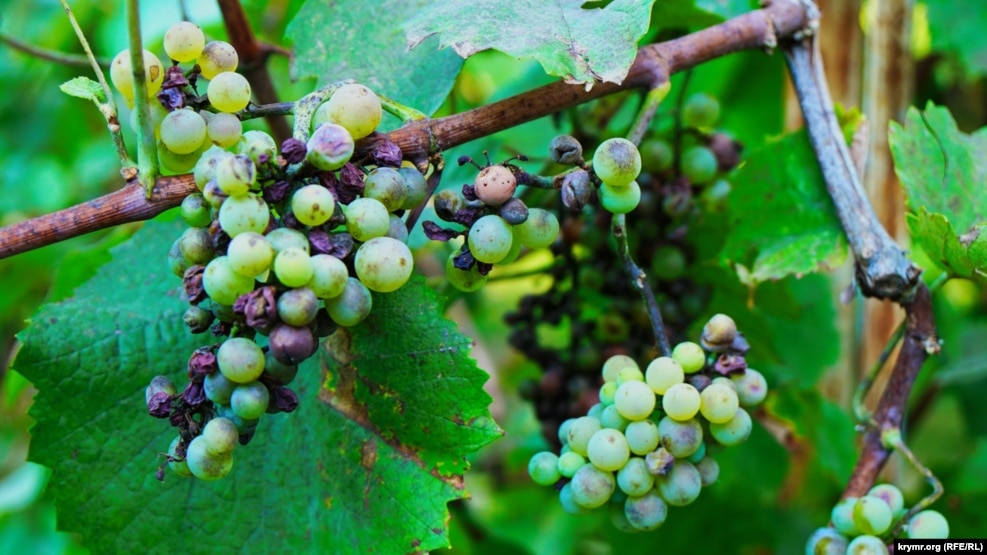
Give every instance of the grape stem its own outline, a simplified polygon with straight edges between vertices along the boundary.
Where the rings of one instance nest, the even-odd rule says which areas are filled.
[[[671,85],[670,81],[666,81],[657,87],[650,90],[646,95],[641,108],[633,125],[626,138],[636,145],[640,144],[660,104],[667,96],[671,89]]]
[[[416,207],[410,211],[406,219],[406,227],[409,232],[413,229],[416,224],[429,200],[432,197],[440,182],[445,165],[444,159],[441,153],[437,153],[431,157],[430,162],[434,169],[432,174],[426,179],[427,189],[425,200]],[[424,168],[416,162],[419,166],[419,170],[424,172]]]
[[[930,469],[923,465],[903,440],[900,428],[895,427],[884,430],[881,435],[882,442],[886,448],[893,449],[901,454],[917,471],[923,475],[932,487],[933,491],[913,506],[903,515],[894,528],[891,536],[898,537],[902,527],[916,514],[927,508],[940,498],[944,492],[943,485]]]
[[[20,40],[6,33],[0,32],[0,41],[13,49],[37,58],[59,64],[68,66],[91,67],[91,58],[87,55],[81,55],[62,52],[37,46]],[[95,59],[98,66],[102,68],[108,68],[110,64],[110,60],[104,59]]]
[[[671,356],[671,348],[665,330],[661,314],[653,292],[647,283],[646,275],[634,261],[630,253],[628,242],[625,214],[614,214],[611,223],[611,232],[616,242],[616,250],[631,281],[632,286],[639,291],[645,304],[656,341],[656,345],[663,356]]]
[[[417,120],[427,119],[428,115],[411,107],[404,105],[384,96],[377,94],[382,106],[383,110],[400,119],[402,123],[406,123]]]
[[[146,198],[150,199],[155,188],[155,180],[159,173],[157,147],[150,114],[147,83],[145,77],[145,68],[140,23],[139,0],[127,0],[127,18],[129,42],[129,51],[134,82],[134,95],[135,109],[137,113],[138,153],[138,179],[145,189]]]

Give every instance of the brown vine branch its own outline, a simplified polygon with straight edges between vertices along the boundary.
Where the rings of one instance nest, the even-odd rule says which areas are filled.
[[[0,43],[3,43],[13,49],[36,58],[67,66],[90,67],[90,61],[88,57],[83,55],[62,52],[37,46],[23,41],[5,33],[0,33]],[[111,61],[103,58],[97,58],[97,64],[103,68],[109,68]]]
[[[638,290],[645,305],[652,326],[655,339],[655,344],[662,356],[671,356],[672,352],[658,304],[651,288],[647,282],[645,274],[632,258],[628,243],[625,214],[615,214],[611,222],[611,233],[617,243],[616,247],[617,253],[634,288]]]
[[[361,157],[371,150],[375,141],[386,139],[399,145],[406,159],[417,160],[428,158],[432,154],[612,93],[633,88],[653,89],[667,82],[668,76],[721,56],[746,49],[771,49],[782,39],[792,37],[806,25],[808,20],[805,5],[797,0],[776,0],[765,8],[748,13],[715,26],[670,41],[641,47],[624,83],[599,83],[587,92],[583,87],[558,82],[476,109],[439,119],[415,121],[387,134],[373,135],[358,144],[356,157]],[[186,195],[197,190],[189,175],[178,178],[161,178],[152,198],[139,205],[128,205],[129,213],[116,209],[107,213],[94,213],[93,206],[112,204],[119,192],[65,210],[0,229],[0,259],[114,225],[151,217],[179,204]],[[228,28],[232,40],[238,35],[239,23]],[[220,0],[221,5],[237,3],[233,0]]]

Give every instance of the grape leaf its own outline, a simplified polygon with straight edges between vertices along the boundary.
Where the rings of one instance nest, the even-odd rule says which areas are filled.
[[[987,127],[971,135],[961,132],[947,109],[929,103],[923,112],[910,107],[903,124],[890,123],[889,141],[897,175],[905,191],[910,212],[907,222],[914,241],[941,267],[961,277],[984,276],[987,264],[987,204],[981,191],[987,179]]]
[[[952,53],[956,56],[969,77],[974,77],[987,75],[987,36],[982,32],[987,25],[987,13],[983,9],[982,0],[937,0],[926,3],[929,28],[933,50]]]
[[[405,24],[409,47],[414,48],[433,35],[439,35],[442,47],[451,46],[463,59],[483,50],[495,49],[521,59],[535,58],[549,75],[562,77],[571,83],[589,83],[599,81],[619,83],[624,79],[636,55],[638,41],[648,29],[651,9],[654,0],[615,0],[602,8],[583,0],[518,0],[511,2],[496,0],[470,0],[455,2],[439,2],[419,12]]]
[[[831,200],[828,195],[812,149],[805,133],[801,132],[770,140],[759,150],[751,154],[733,178],[734,186],[729,199],[728,217],[731,229],[721,254],[721,261],[735,266],[743,280],[750,285],[791,275],[797,276],[839,265],[847,254],[846,242]]]
[[[287,27],[286,36],[295,43],[292,70],[292,78],[316,77],[320,86],[346,79],[354,79],[378,93],[430,115],[438,109],[450,91],[464,61],[451,52],[436,52],[438,41],[429,41],[435,48],[423,48],[409,51],[399,24],[433,4],[432,0],[384,0],[373,2],[358,0],[307,0]]]
[[[50,485],[57,498],[61,528],[81,534],[85,544],[96,553],[143,552],[398,552],[423,551],[446,545],[447,502],[467,496],[462,478],[466,454],[498,437],[500,431],[487,412],[490,397],[481,389],[487,377],[466,354],[472,343],[438,314],[438,299],[417,279],[395,293],[375,296],[373,315],[333,341],[335,362],[325,353],[304,363],[294,384],[302,404],[295,413],[264,417],[251,445],[236,450],[232,475],[215,483],[180,478],[168,472],[162,484],[153,476],[174,433],[167,423],[147,417],[142,390],[153,375],[164,374],[183,384],[187,354],[210,339],[189,335],[181,321],[183,306],[175,278],[167,273],[164,252],[181,231],[181,225],[152,223],[112,253],[114,258],[70,299],[44,306],[21,337],[24,345],[14,365],[40,389],[31,413],[36,418],[30,458],[53,469]],[[161,264],[146,265],[147,253],[162,253]]]
[[[80,76],[72,79],[64,83],[59,87],[61,91],[68,95],[92,101],[98,105],[106,100],[105,94],[100,84],[86,77]]]

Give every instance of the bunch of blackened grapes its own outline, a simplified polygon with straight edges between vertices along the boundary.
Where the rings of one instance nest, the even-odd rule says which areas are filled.
[[[360,323],[370,312],[374,293],[394,292],[408,281],[414,268],[404,222],[397,214],[424,202],[426,181],[415,167],[401,167],[400,156],[392,156],[367,172],[351,163],[356,140],[374,132],[383,113],[379,97],[360,84],[341,85],[314,113],[312,134],[307,143],[289,138],[278,153],[274,139],[262,131],[246,131],[232,144],[225,145],[212,141],[191,168],[200,192],[185,198],[180,212],[189,227],[172,246],[168,259],[175,274],[182,277],[191,306],[183,319],[193,333],[211,332],[228,338],[220,344],[197,350],[188,362],[189,385],[180,393],[166,377],[156,377],[146,391],[149,411],[155,416],[169,419],[180,431],[169,450],[168,463],[178,474],[216,480],[231,471],[233,446],[250,441],[261,414],[293,411],[299,400],[287,386],[297,374],[297,365],[317,352],[318,338]]]
[[[665,522],[669,506],[685,506],[697,500],[702,488],[715,483],[720,470],[713,456],[718,449],[743,443],[752,431],[752,420],[748,410],[763,402],[769,388],[762,374],[745,366],[746,342],[731,318],[718,313],[705,325],[701,343],[683,342],[675,346],[671,357],[660,357],[650,362],[643,373],[632,358],[617,354],[604,362],[600,402],[584,417],[564,421],[558,436],[563,446],[559,455],[547,451],[534,454],[527,470],[536,484],[560,486],[560,502],[566,511],[576,514],[607,506],[614,526],[624,531],[654,530]]]
[[[915,514],[905,522],[901,522],[908,511],[905,507],[903,495],[899,488],[891,484],[880,484],[873,487],[862,497],[849,497],[840,501],[832,510],[830,526],[817,529],[806,544],[805,555],[887,555],[891,552],[888,546],[893,540],[897,529],[899,537],[914,539],[946,539],[949,535],[948,523],[942,514],[934,510],[923,510]]]

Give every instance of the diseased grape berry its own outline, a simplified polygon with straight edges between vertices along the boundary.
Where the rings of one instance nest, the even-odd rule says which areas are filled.
[[[337,170],[349,161],[353,154],[355,147],[354,140],[347,129],[339,125],[331,123],[327,123],[318,127],[309,139],[306,145],[307,149],[306,160],[320,170]]]
[[[684,126],[694,128],[707,129],[714,126],[719,116],[720,109],[719,102],[711,96],[705,93],[697,93],[690,96],[683,105],[682,118],[682,122]]]
[[[474,181],[474,188],[477,198],[486,204],[492,206],[499,206],[503,204],[513,196],[517,186],[517,181],[513,172],[505,166],[499,165],[491,165],[481,170]]]
[[[583,151],[582,146],[577,139],[569,135],[560,135],[553,138],[549,147],[550,158],[557,163],[568,165],[576,165],[581,163]]]
[[[628,186],[637,178],[641,171],[641,156],[635,144],[623,138],[611,138],[600,144],[593,156],[593,170],[603,183],[615,188]]]
[[[319,106],[313,118],[313,126],[317,128],[321,124],[328,122],[342,126],[349,132],[353,139],[360,139],[372,133],[380,123],[382,116],[382,106],[380,100],[374,92],[365,86],[358,84],[348,84],[340,87],[332,95],[329,100]]]
[[[163,38],[164,48],[169,57],[176,62],[189,62],[198,58],[204,48],[205,40],[202,30],[196,25],[187,21],[182,21],[174,24],[167,30]]]

